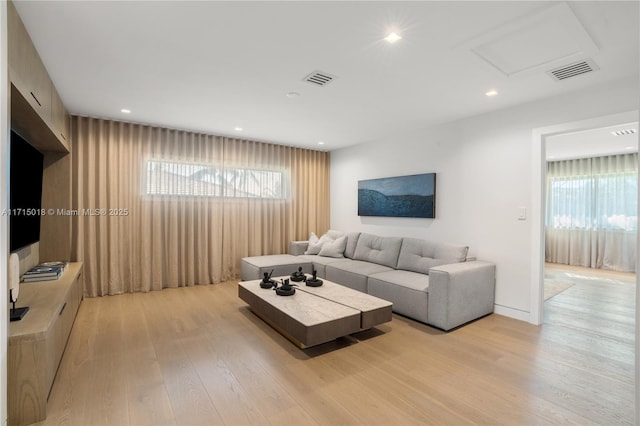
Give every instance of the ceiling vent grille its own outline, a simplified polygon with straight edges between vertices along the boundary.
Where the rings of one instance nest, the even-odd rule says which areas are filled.
[[[315,71],[303,78],[304,82],[305,81],[321,87],[325,86],[331,82],[335,77],[325,72],[319,71]]]
[[[612,131],[611,133],[615,136],[619,136],[635,134],[637,131],[636,129],[632,128],[631,129],[627,129]]]
[[[600,68],[590,59],[585,60],[574,63],[567,65],[548,71],[547,74],[551,76],[554,80],[561,81],[573,77],[598,70]]]

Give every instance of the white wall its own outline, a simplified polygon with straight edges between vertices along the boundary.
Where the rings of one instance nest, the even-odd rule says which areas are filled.
[[[7,2],[3,0],[0,4],[0,213],[8,208],[8,146],[9,130],[8,109],[9,85],[7,63],[8,56],[7,51]],[[8,324],[8,294],[7,277],[8,255],[8,240],[7,235],[8,216],[0,214],[0,258],[5,260],[0,262],[0,423],[6,426],[7,418],[7,400],[6,396],[7,380],[7,346]]]
[[[470,245],[470,255],[497,263],[496,312],[516,318],[529,321],[532,310],[530,288],[532,265],[532,222],[518,220],[519,207],[526,207],[528,215],[532,210],[532,152],[532,130],[536,128],[638,109],[638,79],[627,79],[589,90],[531,103],[442,125],[404,132],[400,128],[397,135],[369,143],[331,152],[331,228],[343,230],[356,230],[382,235],[414,236],[439,241]],[[362,217],[357,216],[357,180],[420,173],[437,172],[436,220]]]

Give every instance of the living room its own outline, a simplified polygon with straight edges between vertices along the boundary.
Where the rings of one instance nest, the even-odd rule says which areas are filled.
[[[184,272],[193,281],[198,281],[198,268],[210,267],[215,273],[204,272],[204,276],[218,276],[223,282],[237,275],[240,257],[285,252],[291,239],[306,239],[310,232],[325,233],[329,228],[347,231],[357,231],[386,236],[417,237],[443,242],[469,245],[470,256],[496,263],[495,308],[492,323],[473,323],[474,328],[463,327],[458,333],[474,335],[484,330],[491,337],[490,328],[512,329],[514,334],[533,332],[543,322],[541,288],[544,263],[543,212],[543,175],[545,138],[550,135],[634,122],[638,121],[638,8],[636,2],[604,2],[582,3],[546,2],[534,3],[504,2],[499,5],[458,3],[451,5],[440,2],[416,2],[412,5],[393,6],[389,3],[306,4],[293,2],[289,5],[265,3],[261,6],[246,1],[235,5],[202,3],[201,8],[213,7],[200,17],[214,20],[210,26],[234,30],[223,39],[238,37],[241,32],[251,35],[238,41],[240,48],[224,46],[207,32],[207,41],[188,47],[194,51],[215,53],[222,50],[227,61],[238,64],[238,81],[226,80],[229,76],[225,70],[216,75],[211,63],[196,68],[213,73],[212,80],[225,80],[215,85],[216,90],[189,86],[189,78],[200,79],[200,72],[183,75],[181,81],[173,83],[159,71],[164,67],[176,73],[170,60],[153,63],[146,57],[136,60],[133,52],[127,68],[119,68],[119,50],[131,45],[133,50],[147,49],[157,55],[186,46],[171,40],[175,35],[171,32],[158,41],[151,35],[144,36],[133,30],[133,22],[151,12],[138,3],[139,9],[128,10],[120,25],[128,37],[137,36],[141,39],[121,40],[113,44],[95,44],[108,39],[113,29],[107,26],[107,16],[99,16],[104,11],[96,5],[71,6],[52,2],[49,6],[21,3],[16,7],[61,97],[73,118],[74,135],[88,140],[101,132],[117,135],[149,132],[146,138],[156,138],[168,144],[180,134],[196,133],[210,135],[203,138],[215,145],[217,137],[247,142],[246,151],[238,153],[239,157],[252,155],[265,158],[273,155],[273,149],[258,144],[287,146],[294,154],[303,148],[313,152],[298,164],[300,174],[312,162],[326,181],[319,180],[315,185],[307,182],[300,216],[295,225],[287,222],[284,213],[275,213],[272,206],[244,218],[231,232],[211,235],[211,251],[206,254],[195,252],[197,258],[214,258],[222,251],[234,254],[205,266],[184,260],[195,272]],[[438,174],[436,219],[406,219],[357,216],[357,181],[382,177],[410,175],[431,172]],[[499,36],[530,26],[550,30],[557,30],[554,19],[571,19],[572,26],[578,23],[583,27],[571,32],[564,26],[567,44],[582,42],[585,36],[592,42],[580,47],[579,52],[542,64],[526,64],[528,69],[506,72],[496,67],[515,64],[511,63],[498,64],[487,61],[486,56],[496,52],[487,49],[487,42],[499,39],[510,45]],[[81,255],[70,259],[84,261],[85,284],[93,286],[85,289],[85,296],[92,296],[145,291],[164,287],[161,279],[149,278],[150,288],[121,287],[113,272],[98,270],[118,267],[104,263],[104,253],[113,250],[112,256],[124,258],[130,255],[119,246],[108,247],[107,240],[126,239],[128,235],[120,233],[102,238],[99,246],[91,248],[90,239],[94,229],[80,229],[80,225],[73,225],[74,252]],[[265,327],[244,313],[236,323],[228,317],[238,312],[219,307],[221,314],[207,314],[211,321],[218,322],[228,328],[228,333],[235,331],[253,343],[250,349],[261,355],[260,344],[272,349],[266,357],[288,356],[281,362],[292,364],[289,372],[295,375],[310,374],[313,368],[297,363],[299,356],[296,347],[287,347],[283,341],[265,338]],[[416,330],[428,336],[439,333],[422,324],[395,316],[393,322],[404,325],[402,329],[382,332],[390,336],[397,334],[392,343],[385,344],[370,356],[361,349],[353,355],[358,362],[384,362],[383,349],[395,354],[398,349],[392,345],[407,345],[409,353],[418,350],[400,337],[417,339]],[[487,414],[478,409],[480,403],[468,401],[451,409],[464,414],[459,417],[448,417],[441,412],[433,417],[405,417],[403,422],[446,423],[473,421],[480,421],[513,422],[517,417],[492,417],[495,413]],[[133,299],[115,307],[98,307],[100,298],[87,297],[80,307],[80,314],[90,306],[97,307],[96,318],[126,328],[118,319],[109,320],[109,314],[134,318],[144,322],[136,311],[132,312],[125,307],[148,303],[140,298],[146,295],[151,299],[163,299],[157,292],[132,293]],[[596,71],[563,81],[554,81],[545,71],[588,57],[600,66]],[[96,161],[102,174],[93,175],[92,179],[107,179],[110,165],[118,163],[118,158],[105,163],[108,150],[90,153],[90,143],[84,142],[85,151],[77,151],[73,165],[88,168],[91,161]],[[348,392],[365,392],[357,384],[368,384],[380,370],[363,372],[348,359],[338,357],[335,361],[343,364],[345,374],[362,372],[361,381],[349,382],[341,396],[349,400]],[[261,377],[256,379],[264,387],[264,393],[276,392],[280,407],[287,407],[282,400],[295,391],[314,392],[309,388],[318,382],[301,380],[301,389],[290,383],[285,385],[286,392],[268,385],[268,379]],[[206,99],[224,98],[226,103],[221,106],[210,100],[205,114],[180,111],[189,103],[183,100],[173,105],[166,99],[181,99],[189,93],[195,103]],[[324,87],[314,87],[301,80],[307,73],[318,69],[333,74],[334,79]],[[127,105],[113,92],[101,88],[114,76],[121,75],[123,87],[129,85]],[[87,97],[112,109],[110,113],[91,109],[81,103],[74,85],[82,87]],[[259,414],[253,417],[256,423],[285,421],[268,410],[265,405],[260,408],[250,407],[250,411]],[[341,419],[346,423],[355,422],[354,418],[337,408],[341,402],[328,397],[328,389],[322,389],[323,401],[334,409],[329,412],[345,414]],[[288,68],[293,69],[286,78],[271,76],[278,84],[259,80],[263,68],[280,72]],[[322,369],[324,352],[309,358],[318,365],[317,375],[327,374],[336,381],[340,370]],[[78,208],[131,208],[128,204],[104,206],[108,199],[106,195]],[[152,335],[157,332],[167,354],[180,352],[179,348],[171,345],[160,328],[143,332]],[[72,335],[69,345],[79,348],[94,339],[88,331],[79,331],[77,339]],[[63,27],[77,30],[66,33],[56,30],[46,16],[63,17],[70,19]],[[188,315],[182,324],[175,325],[177,332],[191,333],[200,324]],[[90,379],[78,376],[64,358],[60,372],[71,372],[83,385],[86,392],[91,392]],[[88,52],[107,48],[108,61],[93,66]],[[305,406],[307,411],[321,417],[302,417],[304,423],[330,423],[329,419],[320,416],[318,407]],[[231,216],[243,214],[234,203],[221,211],[209,210],[209,214],[222,220],[221,213]],[[64,60],[55,61],[62,52],[51,47],[65,41],[76,44]],[[384,41],[386,26],[394,23],[401,38],[394,43]],[[267,47],[281,41],[283,49],[263,50],[250,46],[257,36]],[[221,351],[227,355],[221,362],[229,364],[241,346],[239,341],[230,346],[233,350]],[[505,344],[500,351],[485,353],[486,357],[508,357],[509,345]],[[183,297],[198,306],[199,286],[188,288],[194,292]],[[455,366],[464,365],[465,356],[442,352],[437,357],[455,357]],[[148,270],[129,270],[131,281],[143,281],[137,274],[154,274]],[[142,92],[147,83],[159,83],[165,89],[154,92]],[[229,298],[230,292],[215,291],[231,307],[240,302]],[[260,217],[264,227],[257,237],[253,221],[246,218]],[[180,7],[173,10],[169,2],[161,4],[165,12],[186,13]],[[456,28],[467,28],[465,32],[450,36],[448,27],[455,23]],[[101,266],[93,265],[87,254],[97,250],[96,259],[101,259]],[[183,259],[195,256],[193,252],[180,252],[167,252]],[[247,389],[238,392],[238,399],[257,397]],[[545,47],[532,46],[528,50],[543,57]],[[246,359],[266,369],[265,360],[258,360],[255,355]],[[265,159],[255,162],[251,167],[265,169],[269,162]],[[172,308],[169,300],[159,300],[160,305],[169,312]],[[123,330],[127,345],[135,347],[135,335],[127,337]],[[94,187],[81,188],[86,198],[94,194]],[[346,31],[351,18],[358,26],[355,32]],[[86,67],[84,72],[72,75],[67,67],[76,68]],[[188,115],[192,121],[178,122],[172,120],[181,115]],[[141,233],[139,237],[145,244],[153,245],[147,234]],[[536,19],[549,18],[551,23],[535,26]],[[211,346],[201,348],[203,354],[216,355]],[[400,384],[389,381],[389,388],[401,392]],[[114,5],[108,16],[120,16],[121,12]],[[300,39],[283,41],[283,37],[290,32]],[[68,379],[58,382],[62,386],[73,386],[73,380]],[[499,398],[491,399],[495,410],[499,400],[507,395],[506,390]],[[224,345],[225,332],[215,337],[220,345]],[[195,25],[192,32],[196,33],[206,26],[199,20],[201,26]],[[238,52],[249,52],[256,57],[250,60]],[[273,98],[278,90],[277,99],[269,103],[264,90]],[[164,206],[163,214],[170,216],[173,208]],[[484,93],[493,88],[499,93],[491,97]],[[295,74],[296,80],[284,85],[290,74]],[[3,146],[8,146],[8,130],[3,137]],[[3,116],[4,130],[9,119],[5,111]],[[525,61],[529,59],[519,56],[506,59]],[[64,395],[52,393],[51,398],[64,399]],[[262,22],[267,15],[273,29]],[[181,271],[173,280],[177,283],[183,278]],[[375,393],[371,399],[381,401],[381,394]],[[168,354],[163,365],[167,368],[171,360]],[[86,46],[79,38],[80,30],[84,34]],[[463,379],[455,375],[460,386],[465,386]],[[338,34],[327,34],[333,25]],[[162,15],[163,22],[170,22],[170,16]],[[522,416],[521,423],[535,422]],[[515,401],[503,400],[504,404],[519,404]],[[378,336],[374,334],[369,340],[372,345]],[[364,415],[365,409],[359,409],[356,416]],[[83,323],[95,321],[87,315]],[[470,345],[467,350],[478,350],[478,346]],[[475,386],[490,379],[484,376]],[[380,414],[381,410],[370,407],[372,412]],[[227,229],[224,224],[216,224],[221,230]],[[83,232],[88,236],[74,241]],[[71,172],[80,177],[81,172],[77,169]],[[508,341],[508,333],[498,338]],[[122,377],[129,373],[116,369]],[[442,346],[450,348],[453,344],[449,341]],[[272,117],[264,111],[277,111]],[[155,104],[157,116],[150,112]],[[548,422],[559,417],[544,417]],[[548,43],[556,33],[543,40]],[[247,63],[253,63],[255,70],[247,67]],[[453,38],[445,42],[443,34]],[[471,356],[465,362],[477,362]],[[229,149],[226,145],[212,150]],[[155,313],[161,320],[165,313]],[[344,342],[337,344],[339,353]],[[448,365],[441,360],[440,366],[444,368]],[[119,112],[130,107],[130,113]],[[379,419],[391,421],[394,416]],[[92,172],[82,169],[87,177]],[[455,340],[455,333],[446,336]],[[145,204],[152,207],[155,200]],[[418,359],[427,363],[428,357]],[[160,227],[157,232],[169,231]],[[92,24],[78,24],[84,20]],[[180,305],[182,309],[188,309],[188,305]],[[536,348],[527,344],[527,350]],[[99,21],[106,26],[100,29]],[[108,345],[108,340],[98,345]],[[474,370],[469,375],[480,374]],[[368,80],[362,76],[368,72]],[[215,121],[210,128],[204,127]],[[313,405],[310,399],[304,402]]]

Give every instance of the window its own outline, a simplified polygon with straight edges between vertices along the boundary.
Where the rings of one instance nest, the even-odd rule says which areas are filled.
[[[554,171],[550,167],[548,178],[547,219],[547,226],[555,229],[616,230],[633,231],[637,230],[637,197],[638,189],[637,172],[633,171],[607,172],[590,171],[590,173],[577,173],[573,176],[561,175],[554,175]]]
[[[276,199],[282,199],[287,198],[285,173],[283,171],[242,168],[226,168],[204,164],[165,161],[149,160],[146,167],[145,192],[148,195],[211,197]]]

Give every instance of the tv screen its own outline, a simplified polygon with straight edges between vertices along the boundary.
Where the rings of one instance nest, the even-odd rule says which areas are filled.
[[[10,200],[9,204],[10,212],[10,251],[12,252],[39,241],[40,235],[40,216],[42,193],[43,165],[44,155],[15,132],[11,130],[10,147],[10,179],[9,184]]]

